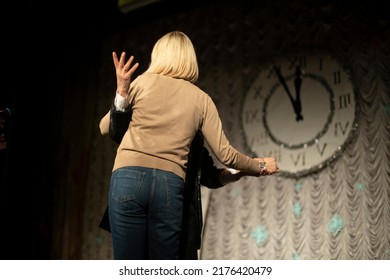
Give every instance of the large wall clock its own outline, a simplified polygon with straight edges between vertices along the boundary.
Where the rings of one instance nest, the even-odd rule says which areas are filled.
[[[244,137],[248,148],[254,155],[260,157],[273,156],[277,159],[281,175],[292,176],[303,176],[321,169],[338,157],[351,137],[352,132],[356,129],[356,109],[357,105],[355,88],[349,71],[327,52],[306,52],[278,57],[264,64],[243,100],[241,116]]]

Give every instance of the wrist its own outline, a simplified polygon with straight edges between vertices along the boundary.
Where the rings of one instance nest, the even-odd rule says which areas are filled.
[[[260,158],[259,163],[260,173],[265,172],[263,171],[267,170],[266,163],[263,158]]]

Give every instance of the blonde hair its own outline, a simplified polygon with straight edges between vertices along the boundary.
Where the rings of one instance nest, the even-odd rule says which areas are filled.
[[[151,62],[149,67],[146,71],[146,73],[162,74],[163,75],[175,78],[183,79],[193,83],[197,81],[199,74],[197,59],[194,47],[189,37],[182,32],[178,31],[172,31],[160,38],[154,45],[151,55]]]

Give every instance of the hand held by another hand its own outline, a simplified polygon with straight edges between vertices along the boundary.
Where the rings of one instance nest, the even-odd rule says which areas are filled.
[[[260,162],[264,162],[265,163],[263,168],[261,168],[259,175],[271,175],[279,172],[279,168],[274,157],[267,157],[263,158],[254,158]]]

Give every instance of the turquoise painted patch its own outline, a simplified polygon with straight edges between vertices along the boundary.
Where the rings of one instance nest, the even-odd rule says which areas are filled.
[[[292,257],[293,260],[301,260],[301,256],[297,253],[294,253]]]
[[[355,189],[359,190],[360,191],[364,190],[365,189],[365,185],[362,183],[356,183],[355,185]]]
[[[331,219],[329,223],[328,224],[328,230],[333,236],[337,236],[339,233],[343,228],[345,224],[344,220],[339,215],[335,214]]]
[[[293,206],[293,212],[295,216],[295,217],[299,217],[301,215],[302,211],[302,204],[299,202],[295,202]]]
[[[268,233],[267,231],[263,225],[258,225],[254,231],[252,232],[251,237],[254,238],[257,245],[257,246],[261,246],[264,245],[268,237]]]
[[[303,184],[301,183],[297,183],[294,185],[294,189],[298,192],[302,190],[303,188]]]

